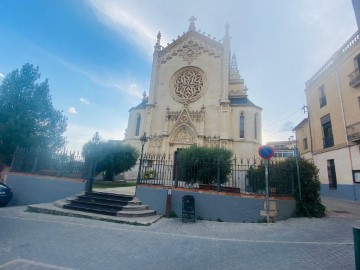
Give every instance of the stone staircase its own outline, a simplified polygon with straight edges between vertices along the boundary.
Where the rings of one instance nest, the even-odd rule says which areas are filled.
[[[112,216],[125,217],[146,217],[156,215],[156,210],[150,210],[147,205],[142,205],[142,202],[137,198],[133,196],[108,193],[96,192],[86,192],[83,194],[78,195],[74,198],[66,200],[68,201],[61,207],[68,209]]]

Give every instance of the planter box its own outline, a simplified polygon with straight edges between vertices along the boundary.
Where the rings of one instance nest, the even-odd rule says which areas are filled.
[[[220,187],[220,191],[229,192],[240,193],[240,188],[230,187]],[[215,185],[203,184],[199,184],[199,188],[201,189],[208,190],[216,190],[217,188],[217,186]]]

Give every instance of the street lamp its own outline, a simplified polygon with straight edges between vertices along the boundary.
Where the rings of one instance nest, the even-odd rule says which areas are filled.
[[[137,184],[141,183],[140,182],[140,176],[142,165],[143,154],[144,146],[148,140],[148,136],[147,138],[146,133],[145,131],[144,134],[140,137],[140,141],[142,145],[140,159],[138,174],[137,179]]]

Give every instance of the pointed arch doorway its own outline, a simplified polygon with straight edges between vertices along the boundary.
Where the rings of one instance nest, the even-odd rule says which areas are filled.
[[[175,185],[177,188],[177,183],[181,177],[181,160],[179,159],[181,150],[192,146],[197,144],[197,134],[196,130],[186,109],[186,107],[179,117],[170,137],[170,153],[174,153],[173,179],[175,181]]]

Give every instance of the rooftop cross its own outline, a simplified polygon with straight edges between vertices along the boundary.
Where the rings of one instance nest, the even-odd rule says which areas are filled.
[[[160,44],[161,34],[160,30],[157,35],[157,43],[155,44]]]
[[[195,16],[191,16],[189,20],[190,23],[188,31],[189,30],[191,30],[196,31],[195,22],[197,19]]]

